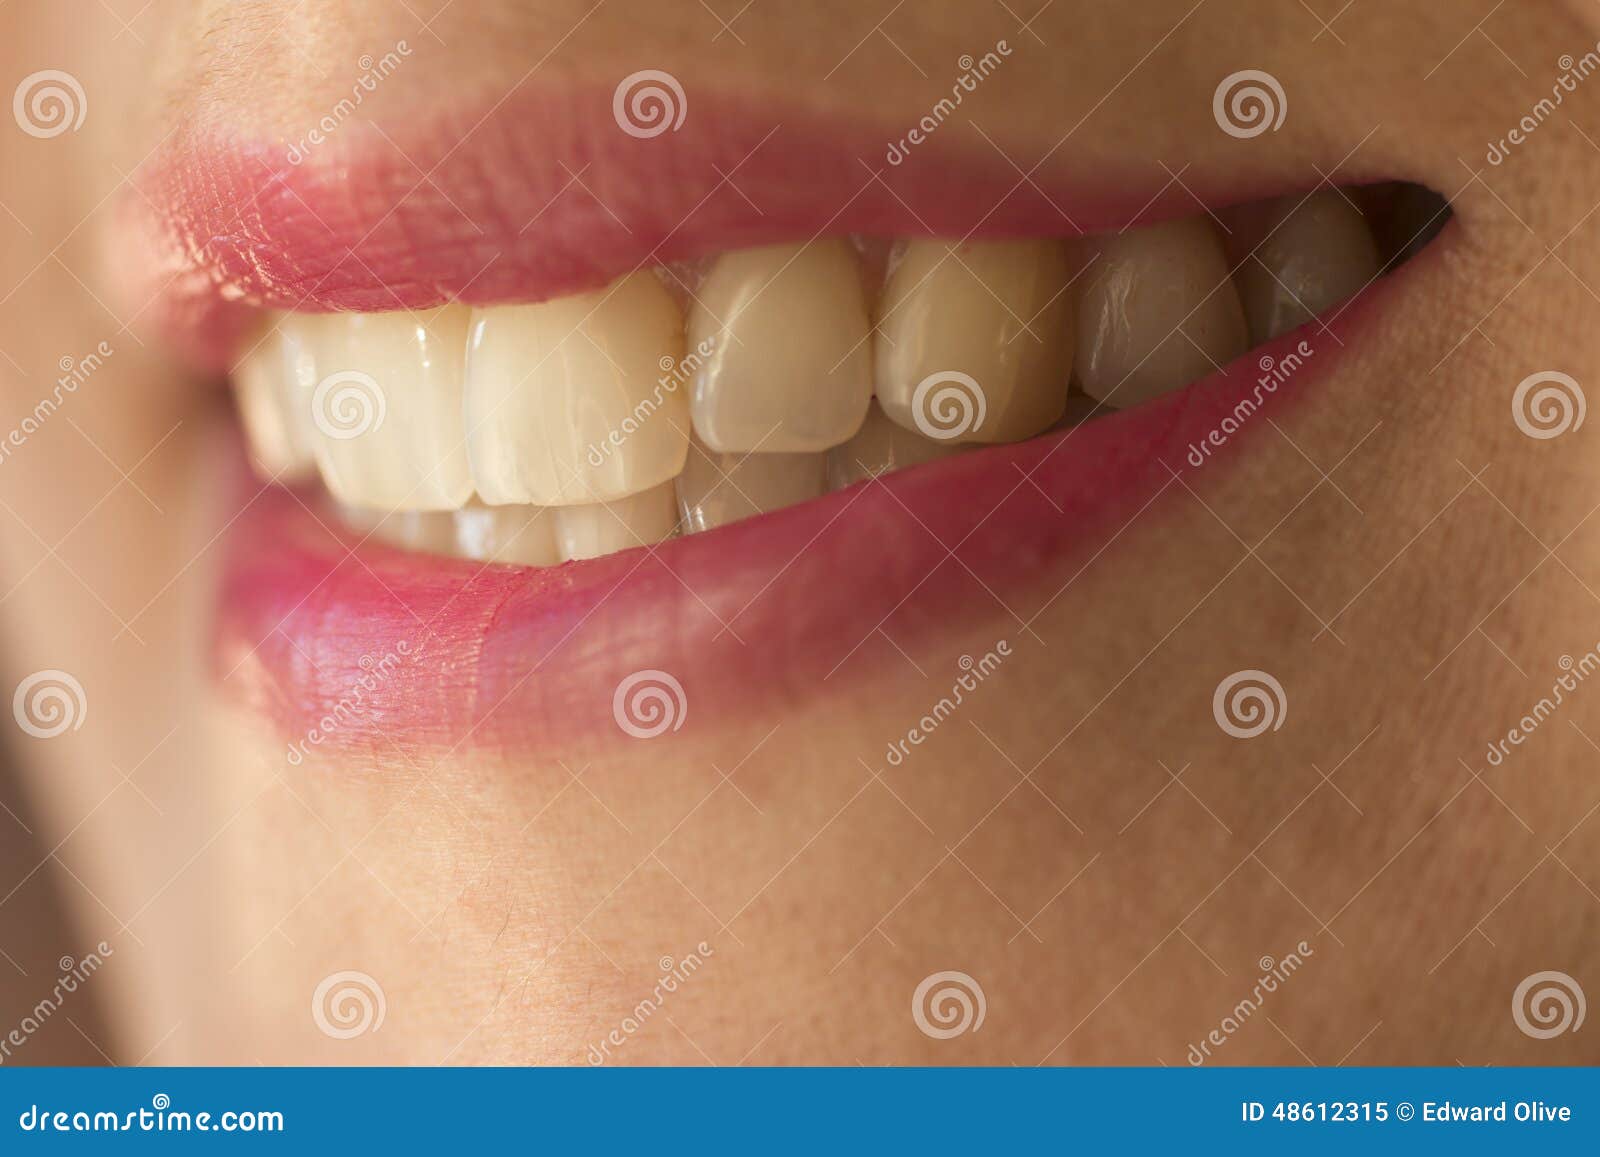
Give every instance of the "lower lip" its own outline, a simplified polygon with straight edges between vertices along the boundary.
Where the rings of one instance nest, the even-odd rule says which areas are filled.
[[[240,487],[248,505],[232,525],[217,628],[216,669],[225,691],[277,725],[296,764],[310,754],[377,750],[394,742],[429,748],[555,755],[629,738],[612,711],[615,689],[638,671],[666,672],[693,706],[668,742],[718,727],[719,716],[786,704],[871,671],[860,644],[880,627],[906,646],[965,617],[1005,615],[995,600],[1027,587],[1052,591],[1139,510],[1168,501],[1161,490],[1223,468],[1267,421],[1338,365],[1344,341],[1385,290],[1382,282],[1344,313],[1330,335],[1302,329],[1252,351],[1219,374],[1153,403],[1021,444],[993,447],[907,471],[721,529],[587,562],[535,570],[416,555],[355,542],[323,525],[294,494]],[[1262,366],[1310,347],[1291,376],[1264,389]],[[1241,422],[1235,408],[1247,398],[1259,405]]]

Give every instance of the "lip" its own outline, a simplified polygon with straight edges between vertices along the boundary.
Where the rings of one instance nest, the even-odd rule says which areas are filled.
[[[858,649],[880,627],[907,646],[959,615],[991,615],[1002,637],[1022,631],[1000,601],[1053,599],[1075,566],[1105,548],[1130,517],[1156,517],[1173,479],[1221,469],[1283,408],[1312,393],[1399,275],[1392,275],[1355,300],[1321,338],[1308,326],[1252,350],[1218,374],[1142,406],[1022,443],[992,447],[881,477],[800,505],[660,545],[540,570],[417,555],[358,541],[321,523],[295,495],[254,485],[248,508],[233,526],[216,635],[216,670],[228,692],[277,725],[297,763],[313,746],[331,752],[406,747],[565,753],[628,740],[613,715],[613,692],[637,671],[668,672],[682,687],[690,707],[682,736],[775,703],[791,705],[871,668]],[[1259,359],[1280,358],[1308,341],[1315,351],[1281,386],[1261,392]],[[1209,439],[1249,396],[1260,408],[1195,464],[1190,448]]]
[[[953,616],[993,615],[1002,633],[1020,630],[1001,605],[1031,586],[1047,599],[1138,510],[1161,503],[1175,473],[1221,469],[1256,433],[1246,427],[1194,467],[1185,456],[1257,389],[1259,357],[1280,356],[1309,335],[1300,330],[1250,351],[1220,373],[1152,403],[1020,444],[991,447],[875,480],[798,506],[657,546],[537,571],[410,554],[355,540],[320,523],[296,494],[254,488],[240,462],[236,480],[245,509],[232,527],[215,637],[216,671],[226,691],[275,724],[291,745],[291,755],[404,746],[546,752],[628,740],[611,712],[613,691],[638,671],[669,672],[692,705],[682,735],[770,702],[792,705],[869,667],[859,647],[880,626],[898,640],[949,627]],[[856,125],[697,92],[681,130],[641,140],[619,130],[607,92],[527,90],[476,118],[445,117],[394,141],[352,120],[298,165],[288,162],[285,142],[250,142],[184,129],[142,170],[141,225],[135,232],[167,290],[152,312],[199,364],[222,367],[255,307],[376,310],[545,298],[593,288],[634,269],[756,244],[851,232],[875,236],[1053,236],[1104,231],[1290,190],[1248,159],[1188,168],[1181,184],[1156,160],[1049,155],[1025,170],[987,146],[976,152],[945,131],[892,167],[880,160],[892,136]],[[1339,364],[1340,347],[1324,334],[1310,363],[1262,401],[1255,428]],[[1387,277],[1341,311],[1333,332],[1355,331],[1397,278]],[[1399,178],[1367,171],[1349,181]]]
[[[649,139],[620,130],[608,90],[529,87],[486,109],[442,113],[431,123],[400,127],[350,120],[294,164],[289,137],[263,140],[196,126],[179,130],[141,166],[125,209],[126,270],[142,317],[190,362],[207,371],[223,370],[257,307],[367,311],[543,299],[593,289],[631,270],[748,246],[847,232],[882,237],[1076,236],[1187,213],[1292,190],[1251,153],[1188,168],[1181,183],[1159,161],[1133,156],[1089,156],[1071,144],[1034,157],[1009,158],[977,135],[946,128],[890,165],[886,154],[899,133],[759,99],[696,90],[682,126]],[[1402,175],[1347,170],[1343,179],[1356,183]]]

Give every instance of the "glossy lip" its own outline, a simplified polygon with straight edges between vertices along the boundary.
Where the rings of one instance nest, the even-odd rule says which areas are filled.
[[[1050,154],[1032,168],[1014,163],[970,134],[941,133],[892,166],[886,159],[890,136],[849,120],[698,91],[680,129],[642,140],[619,130],[608,91],[528,88],[484,112],[442,114],[437,122],[408,129],[401,146],[365,122],[350,121],[296,165],[289,160],[290,141],[250,141],[202,128],[183,128],[140,169],[122,232],[131,300],[173,347],[204,370],[223,370],[258,307],[376,310],[542,299],[595,288],[632,269],[748,246],[847,233],[884,237],[1076,236],[1197,211],[1195,197],[1214,207],[1291,190],[1239,167],[1224,178],[1194,171],[1181,186],[1153,159]],[[1341,178],[1351,183],[1400,177],[1347,166]]]
[[[1087,560],[1148,504],[1153,518],[1174,478],[1224,469],[1241,447],[1330,372],[1404,269],[1377,283],[1342,312],[1327,335],[1310,326],[1253,349],[1222,372],[1151,403],[1020,444],[993,447],[882,477],[800,505],[657,546],[541,570],[423,556],[360,543],[321,524],[294,495],[262,490],[235,527],[217,634],[217,670],[229,691],[278,726],[296,763],[312,751],[376,751],[394,746],[557,753],[628,741],[612,714],[612,693],[638,671],[667,671],[681,684],[690,707],[683,730],[656,741],[673,743],[774,702],[793,706],[868,667],[858,648],[879,626],[910,647],[920,633],[948,629],[952,612],[990,614],[1000,638],[1021,629],[995,599],[1025,589],[1057,595],[1075,561]],[[1258,390],[1259,358],[1280,357],[1307,341],[1316,353],[1272,393]],[[1260,408],[1196,465],[1189,452],[1228,419],[1241,399],[1259,396]]]

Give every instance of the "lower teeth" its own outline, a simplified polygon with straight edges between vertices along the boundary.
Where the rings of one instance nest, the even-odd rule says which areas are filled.
[[[913,242],[892,247],[884,270],[880,246],[829,240],[736,253],[653,277],[636,273],[601,291],[545,303],[379,315],[284,315],[242,360],[234,377],[252,458],[268,478],[297,482],[319,471],[347,528],[407,550],[527,566],[553,566],[705,531],[985,444],[1018,441],[1180,389],[1279,333],[1327,314],[1391,265],[1411,255],[1449,213],[1435,197],[1412,186],[1319,192],[1081,241]]]

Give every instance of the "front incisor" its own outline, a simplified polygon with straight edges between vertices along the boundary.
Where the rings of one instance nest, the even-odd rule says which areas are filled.
[[[688,445],[688,401],[676,371],[683,354],[682,316],[674,300],[654,275],[644,271],[624,277],[603,290],[539,303],[474,310],[468,342],[465,403],[468,455],[477,492],[489,504],[583,505],[621,499],[670,481],[683,467]]]

